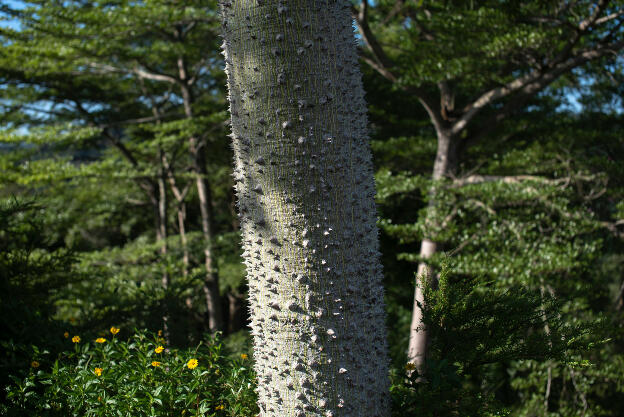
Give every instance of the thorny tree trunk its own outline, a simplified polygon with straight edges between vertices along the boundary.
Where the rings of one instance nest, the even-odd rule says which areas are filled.
[[[372,163],[366,128],[366,113],[348,0],[312,0],[281,2],[274,0],[227,0],[222,2],[222,9],[235,160],[235,177],[249,287],[249,296],[260,411],[262,417],[307,416],[389,416],[387,347],[385,340],[382,276],[379,259]]]
[[[423,259],[418,266],[412,313],[408,351],[408,362],[413,363],[419,375],[424,375],[427,350],[429,339],[427,329],[422,323],[423,314],[422,310],[425,305],[423,286],[425,282],[435,285],[435,278],[431,266],[425,262],[437,252],[437,243],[427,236],[422,239],[419,256]],[[449,173],[455,169],[456,159],[456,144],[449,132],[442,127],[437,127],[437,151],[432,174],[433,185],[429,191],[429,199],[425,222],[426,228],[431,229],[436,216],[437,194],[436,183],[445,178]]]
[[[195,136],[191,136],[189,140],[189,147],[193,161],[192,168],[196,178],[196,184],[198,195],[204,246],[204,253],[206,276],[204,281],[203,290],[206,301],[209,328],[211,332],[223,330],[223,323],[218,275],[216,271],[216,261],[212,245],[214,240],[212,220],[212,210],[211,205],[212,201],[211,190],[207,180],[207,176],[205,152],[205,143]],[[188,119],[193,119],[192,104],[193,98],[188,85],[182,85],[181,88],[184,105],[185,114]],[[179,59],[178,64],[180,72],[180,79],[184,82],[188,81],[183,59]]]

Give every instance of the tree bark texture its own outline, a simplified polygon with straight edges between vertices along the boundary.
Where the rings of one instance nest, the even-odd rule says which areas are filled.
[[[368,143],[366,111],[348,2],[344,0],[308,0],[280,1],[237,0],[221,2],[224,31],[224,51],[228,81],[235,165],[235,179],[248,280],[255,363],[261,416],[389,416],[387,345],[385,339],[382,273],[379,257],[372,161]]]

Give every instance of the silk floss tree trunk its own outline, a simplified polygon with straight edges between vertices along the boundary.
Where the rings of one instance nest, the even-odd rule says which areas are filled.
[[[388,416],[390,411],[387,348],[385,339],[382,273],[379,257],[372,161],[367,138],[366,111],[348,0],[259,1],[255,0],[235,0],[221,2],[226,69],[228,78],[233,144],[235,155],[235,179],[248,281],[255,363],[261,416]]]

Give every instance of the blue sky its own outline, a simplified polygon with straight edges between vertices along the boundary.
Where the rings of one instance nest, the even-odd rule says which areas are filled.
[[[567,93],[565,98],[566,98],[567,103],[562,103],[561,109],[570,110],[578,113],[584,109],[578,100],[581,96],[580,92],[578,90],[571,88]],[[6,27],[19,30],[21,24],[16,19],[10,19],[0,11],[0,27]],[[18,0],[0,0],[0,5],[9,7],[15,9],[19,9],[24,7],[24,1]],[[370,1],[370,5],[374,5],[374,1]],[[359,33],[355,35],[359,37]],[[620,108],[618,111],[622,111]]]
[[[19,29],[20,26],[18,21],[11,19],[7,19],[7,16],[0,12],[0,27],[7,27],[15,29]],[[14,9],[18,9],[22,8],[24,4],[22,1],[10,0],[2,0],[0,2],[3,6],[7,6]]]

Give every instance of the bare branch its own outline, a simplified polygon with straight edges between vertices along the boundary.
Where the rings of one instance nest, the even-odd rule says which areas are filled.
[[[482,109],[486,106],[499,99],[503,98],[531,83],[543,76],[541,72],[536,70],[532,72],[514,80],[503,86],[492,89],[483,94],[469,105],[464,108],[464,114],[460,117],[458,121],[453,124],[452,131],[454,135],[462,131],[467,125],[478,113]]]
[[[167,82],[172,84],[179,83],[179,82],[176,78],[169,75],[145,71],[137,66],[131,70],[133,73],[143,78],[152,80],[157,81],[162,81]]]
[[[381,23],[383,25],[387,24],[389,21],[401,11],[405,3],[405,0],[397,0],[394,7],[392,9],[384,19]]]
[[[170,163],[164,154],[162,159],[163,165],[167,173],[168,180],[171,186],[171,188],[178,203],[183,203],[190,189],[191,183],[187,183],[182,190],[178,187],[174,173]]]
[[[579,25],[579,30],[584,31],[586,30],[595,23],[600,15],[609,3],[609,0],[600,0],[596,6],[593,13],[586,19],[583,20]]]
[[[144,206],[148,204],[146,201],[135,199],[130,197],[126,197],[125,200],[130,204],[138,206]]]
[[[564,73],[585,63],[603,56],[614,53],[624,47],[624,39],[613,44],[603,45],[597,48],[585,50],[557,64],[551,64],[548,70],[544,71],[540,70],[535,70],[510,82],[503,86],[492,89],[482,95],[472,103],[464,108],[464,113],[454,125],[451,130],[452,134],[457,134],[463,130],[467,125],[483,108],[497,100],[504,98],[514,93],[520,92],[529,97],[534,95],[552,82]],[[515,105],[514,100],[506,105],[496,113],[500,114],[508,112],[508,107]],[[523,101],[528,97],[521,97]]]
[[[609,230],[612,234],[621,239],[624,239],[624,230],[620,230],[617,228],[624,225],[624,219],[621,219],[614,222],[610,222],[604,221],[599,222],[600,226]]]
[[[372,68],[385,78],[392,82],[396,82],[397,80],[396,76],[390,71],[377,62],[372,59],[365,56],[361,56],[361,59],[365,62]]]
[[[368,8],[368,0],[363,0],[360,10],[356,13],[354,13],[354,17],[359,29],[361,35],[364,42],[376,61],[380,64],[379,65],[387,70],[394,65],[383,49],[372,32],[368,24],[368,18],[367,14]]]
[[[134,74],[146,79],[157,81],[162,81],[170,83],[178,83],[177,79],[169,75],[152,72],[147,71],[140,68],[138,66],[132,69],[121,68],[112,66],[107,64],[102,64],[94,62],[87,64],[92,68],[98,71],[98,73],[105,74],[115,73],[128,74]]]
[[[480,208],[487,212],[488,214],[493,216],[496,215],[496,211],[490,207],[486,204],[479,200],[473,199],[471,198],[466,201],[466,203],[471,203],[475,206]]]
[[[109,123],[100,125],[100,127],[106,128],[107,127],[124,125],[137,124],[146,123],[160,120],[166,116],[176,115],[178,113],[167,113],[167,114],[155,116],[148,116],[140,118],[130,119],[114,122]]]
[[[210,57],[206,56],[201,59],[195,66],[192,77],[188,80],[188,85],[191,86],[196,82],[201,72],[201,70],[209,58]]]
[[[594,25],[599,25],[615,19],[620,16],[624,15],[624,10],[621,10],[621,11],[613,13],[598,19],[594,22]]]
[[[394,83],[398,82],[398,77],[389,69],[394,65],[385,52],[370,29],[367,18],[368,4],[368,0],[363,0],[360,10],[352,6],[352,13],[367,48],[371,52],[373,59],[364,56],[360,57],[370,66],[385,78]],[[428,113],[437,131],[443,130],[443,121],[440,115],[436,110],[436,105],[421,88],[402,86],[402,89],[415,95]]]
[[[456,255],[464,249],[467,245],[471,243],[478,234],[478,232],[474,232],[469,238],[465,239],[456,247],[447,253],[448,256],[451,257]]]
[[[614,303],[616,310],[621,311],[624,306],[624,280],[621,285]]]
[[[542,183],[552,185],[556,185],[569,183],[570,179],[569,177],[553,179],[540,176],[528,175],[499,176],[491,175],[471,175],[466,177],[457,179],[452,182],[451,188],[459,188],[464,186],[494,182],[499,182],[509,184],[515,184],[527,181],[541,182]],[[581,175],[573,177],[575,179],[585,181],[589,181],[594,180],[597,176],[589,175],[586,176]]]
[[[140,166],[137,160],[128,149],[122,142],[118,140],[105,129],[102,134],[109,139],[109,140],[122,154],[131,164],[132,166],[136,167]]]

